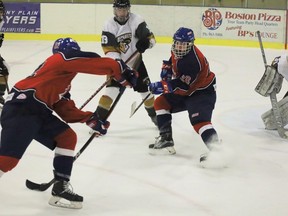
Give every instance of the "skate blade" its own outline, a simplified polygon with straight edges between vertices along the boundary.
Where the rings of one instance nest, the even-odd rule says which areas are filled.
[[[176,154],[176,149],[175,151],[174,147],[165,147],[167,148],[157,149],[153,148],[149,148],[149,154],[152,155],[172,155]]]
[[[82,202],[80,202],[70,201],[60,197],[54,196],[52,196],[49,201],[48,203],[53,206],[65,208],[76,209],[81,209],[82,207]]]

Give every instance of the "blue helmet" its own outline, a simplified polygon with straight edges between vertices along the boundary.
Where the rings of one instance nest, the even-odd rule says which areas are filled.
[[[188,28],[182,27],[180,27],[176,32],[173,37],[173,40],[176,40],[182,42],[194,42],[195,39],[193,30]]]
[[[60,38],[55,41],[53,46],[52,49],[53,54],[58,53],[56,52],[61,52],[69,50],[80,50],[80,48],[77,42],[71,38],[67,37],[69,38]]]
[[[182,58],[189,53],[191,49],[194,44],[194,41],[195,39],[193,30],[188,28],[182,27],[175,32],[175,33],[173,37],[173,44],[171,49],[174,54],[176,58]]]

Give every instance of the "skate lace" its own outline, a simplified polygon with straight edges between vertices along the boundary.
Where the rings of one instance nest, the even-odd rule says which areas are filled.
[[[155,144],[159,143],[161,139],[161,136],[157,136],[156,138],[155,136]]]
[[[163,144],[164,140],[162,136],[160,135],[161,136],[155,137],[155,146],[161,146]]]
[[[73,188],[71,184],[69,183],[71,182],[65,182],[63,186],[64,188],[64,192],[66,192],[72,195],[77,195],[77,194],[73,192]]]

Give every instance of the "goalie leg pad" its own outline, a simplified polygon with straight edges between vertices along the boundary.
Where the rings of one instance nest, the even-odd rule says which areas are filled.
[[[272,109],[269,110],[261,115],[261,117],[264,123],[266,129],[271,130],[276,130],[277,128],[277,126],[274,114]],[[284,98],[278,102],[279,112],[280,110],[280,115],[282,119],[283,126],[284,126],[288,124],[288,97],[286,97]]]

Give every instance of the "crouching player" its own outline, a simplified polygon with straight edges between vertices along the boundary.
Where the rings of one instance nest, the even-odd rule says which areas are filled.
[[[172,114],[177,112],[188,111],[190,122],[195,131],[199,134],[209,150],[213,150],[213,146],[218,144],[218,135],[211,122],[212,114],[216,101],[216,90],[215,92],[216,81],[215,74],[209,68],[209,64],[207,60],[200,50],[194,44],[194,34],[192,30],[187,28],[181,27],[176,32],[173,37],[171,57],[168,61],[163,61],[163,65],[161,75],[162,81],[151,83],[149,87],[152,94],[161,94],[155,101],[154,106],[156,111],[158,127],[161,135],[156,139],[155,144],[149,145],[150,151],[156,153],[165,151],[171,154],[175,154],[174,143],[172,136]],[[200,162],[204,162],[209,158],[209,154],[204,154],[200,156]]]

